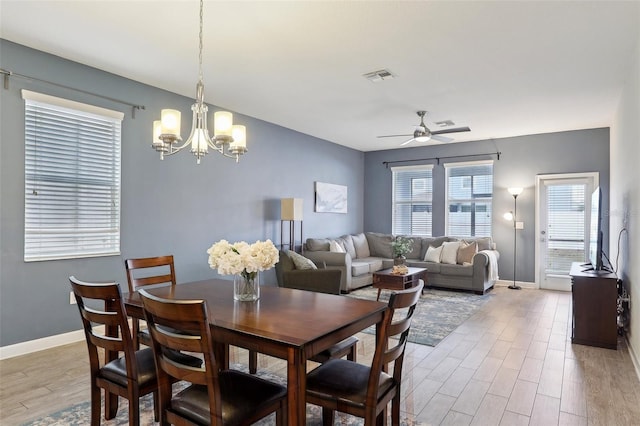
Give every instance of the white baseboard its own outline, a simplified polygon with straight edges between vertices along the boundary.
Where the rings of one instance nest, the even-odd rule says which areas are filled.
[[[539,289],[539,286],[534,282],[523,282],[517,281],[514,283],[524,289]],[[495,284],[495,286],[502,287],[507,287],[513,285],[514,281],[501,280],[497,280]]]
[[[23,342],[11,345],[0,347],[0,360],[7,359],[40,351],[60,346],[85,340],[84,329],[74,331]],[[94,327],[94,330],[99,333],[104,333],[104,326]]]
[[[640,359],[639,354],[635,352],[628,338],[625,334],[625,338],[627,342],[627,346],[630,356],[631,359],[635,369],[636,374],[639,380],[640,380]]]
[[[2,347],[0,347],[0,360],[11,358],[59,346],[84,340],[85,338],[83,329],[74,331],[24,342],[19,343]]]

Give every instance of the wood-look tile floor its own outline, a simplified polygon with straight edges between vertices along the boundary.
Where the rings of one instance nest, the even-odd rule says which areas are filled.
[[[511,291],[499,286],[491,292],[492,297],[483,307],[434,348],[421,345],[409,344],[405,358],[401,408],[403,415],[430,425],[640,425],[640,384],[624,340],[619,338],[618,351],[570,344],[571,293],[536,290]],[[89,399],[88,382],[88,358],[84,341],[53,349],[0,361],[0,425],[17,425]],[[373,356],[373,336],[359,333],[358,360],[365,363]],[[287,368],[283,361],[260,355],[258,368],[265,368],[284,376]],[[246,363],[246,350],[233,349],[231,361]]]

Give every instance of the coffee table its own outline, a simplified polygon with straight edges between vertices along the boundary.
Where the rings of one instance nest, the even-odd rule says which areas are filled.
[[[426,285],[427,268],[408,267],[408,272],[405,274],[396,274],[392,273],[392,268],[382,270],[378,271],[373,274],[373,287],[378,289],[377,300],[379,300],[380,294],[382,289],[395,290],[404,290],[418,285],[420,279],[424,280]]]

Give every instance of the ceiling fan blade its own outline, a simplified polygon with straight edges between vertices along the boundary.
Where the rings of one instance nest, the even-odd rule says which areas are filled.
[[[431,134],[434,135],[450,133],[463,132],[467,132],[471,130],[469,127],[461,127],[459,128],[454,128],[437,130],[431,131]]]
[[[455,139],[452,138],[450,138],[443,136],[437,135],[433,135],[432,133],[431,139],[437,141],[446,143],[451,142]]]
[[[377,138],[397,137],[401,137],[412,136],[412,134],[399,134],[395,135],[387,135],[377,136]]]
[[[415,138],[412,138],[400,144],[400,146],[404,146],[415,140]]]

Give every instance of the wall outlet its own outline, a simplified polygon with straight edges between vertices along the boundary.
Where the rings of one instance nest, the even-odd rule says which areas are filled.
[[[524,222],[516,221],[515,225],[515,229],[521,230],[524,229]]]
[[[72,304],[77,304],[74,294],[72,290],[69,294],[69,304],[74,305]]]

